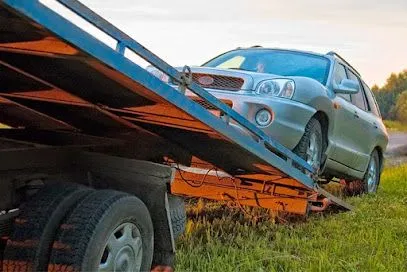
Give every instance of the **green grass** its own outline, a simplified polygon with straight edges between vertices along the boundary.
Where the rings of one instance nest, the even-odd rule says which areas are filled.
[[[226,208],[214,203],[202,208],[193,207],[189,209],[200,214],[190,216],[185,235],[177,242],[177,271],[341,271],[407,271],[407,165],[386,169],[383,174],[380,191],[375,195],[351,198],[347,201],[354,205],[355,210],[350,212],[316,215],[312,215],[309,219],[283,224],[276,224],[271,220],[256,220],[250,219],[237,209]]]
[[[397,132],[406,132],[407,130],[407,124],[406,124],[399,121],[385,120],[383,121],[385,125],[388,130],[388,131]]]

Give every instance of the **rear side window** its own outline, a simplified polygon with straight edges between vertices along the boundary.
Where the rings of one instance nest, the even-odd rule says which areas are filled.
[[[334,72],[333,81],[336,85],[339,85],[342,81],[343,79],[347,79],[347,76],[345,66],[339,63],[336,63]],[[349,101],[351,100],[351,99],[350,95],[346,94],[339,94],[337,95]]]
[[[360,90],[357,94],[353,94],[351,97],[352,101],[353,104],[359,108],[366,111],[369,110],[366,104],[366,101],[363,89],[360,84],[359,78],[355,75],[352,71],[348,70],[349,74],[349,79],[356,81],[359,85],[359,90]]]
[[[375,115],[379,117],[381,117],[380,111],[378,107],[377,103],[374,97],[372,92],[368,86],[363,81],[363,88],[364,88],[367,100],[370,107],[370,111]]]

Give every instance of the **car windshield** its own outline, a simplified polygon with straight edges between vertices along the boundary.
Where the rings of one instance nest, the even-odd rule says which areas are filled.
[[[308,77],[316,80],[325,86],[329,70],[329,60],[325,57],[307,53],[288,51],[265,49],[243,49],[228,52],[213,59],[203,65],[203,66],[208,67],[243,70],[247,71],[267,73],[284,76],[297,76]]]

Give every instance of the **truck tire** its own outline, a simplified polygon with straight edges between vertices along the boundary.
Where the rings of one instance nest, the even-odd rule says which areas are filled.
[[[320,122],[316,118],[312,117],[306,126],[304,134],[300,140],[299,144],[294,148],[293,152],[306,161],[315,169],[319,169],[321,167],[321,163],[323,151],[323,138],[321,126]]]
[[[148,210],[142,201],[136,197],[125,193],[109,190],[100,190],[90,194],[79,204],[75,208],[70,215],[66,217],[60,227],[52,248],[49,264],[48,271],[150,271],[153,254],[153,226]]]
[[[175,239],[176,239],[184,233],[187,218],[186,216],[185,203],[183,199],[183,198],[176,196],[172,195],[168,195],[168,199],[170,211],[171,222],[174,238]]]
[[[46,185],[28,201],[20,207],[20,213],[15,220],[12,234],[8,240],[4,254],[3,271],[44,271],[47,269],[50,250],[52,244],[60,223],[68,211],[81,199],[91,192],[91,189],[74,184],[66,183],[58,183]]]

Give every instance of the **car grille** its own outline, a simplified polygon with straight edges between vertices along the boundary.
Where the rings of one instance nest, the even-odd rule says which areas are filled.
[[[239,91],[242,87],[244,83],[244,79],[237,77],[226,76],[218,75],[205,74],[197,73],[193,73],[192,77],[194,82],[204,88],[218,89],[234,91]],[[206,79],[205,81],[201,79]]]
[[[203,100],[198,99],[194,99],[195,102],[199,104],[205,108],[209,110],[219,110],[216,107],[207,102]],[[233,104],[231,100],[220,100],[228,106],[231,107],[233,106]]]

